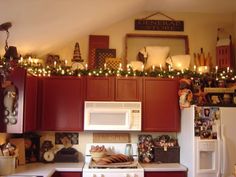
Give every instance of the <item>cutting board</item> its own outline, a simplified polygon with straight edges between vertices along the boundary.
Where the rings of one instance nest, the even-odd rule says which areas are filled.
[[[16,146],[18,150],[19,155],[18,159],[19,161],[19,165],[24,165],[25,163],[25,145],[24,138],[12,138],[11,140],[10,138],[10,143],[16,145]]]

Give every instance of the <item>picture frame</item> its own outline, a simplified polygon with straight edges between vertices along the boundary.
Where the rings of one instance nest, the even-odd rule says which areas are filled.
[[[221,93],[211,93],[206,95],[207,101],[208,104],[211,105],[222,105],[223,103],[223,94]]]
[[[207,101],[208,105],[224,106],[235,106],[233,93],[208,93],[206,96]]]

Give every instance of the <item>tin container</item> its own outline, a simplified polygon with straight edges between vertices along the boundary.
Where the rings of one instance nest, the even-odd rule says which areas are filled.
[[[10,174],[14,173],[15,169],[15,157],[13,156],[0,156],[0,176],[10,175]]]

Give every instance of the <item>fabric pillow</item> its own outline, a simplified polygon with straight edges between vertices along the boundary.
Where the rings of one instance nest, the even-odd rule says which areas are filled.
[[[168,57],[170,49],[169,47],[165,46],[148,46],[147,45],[146,50],[148,54],[147,64],[146,62],[146,64],[145,69],[148,69],[154,65],[155,66],[160,67],[161,64],[162,68],[166,68],[165,67],[166,62],[165,62],[167,57]]]
[[[174,55],[176,56],[171,56],[166,59],[166,63],[172,65],[172,68],[176,70],[180,70],[189,68],[190,64],[191,57],[189,56],[191,55]]]

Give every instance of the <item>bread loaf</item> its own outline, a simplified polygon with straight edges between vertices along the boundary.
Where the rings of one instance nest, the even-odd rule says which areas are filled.
[[[122,154],[115,154],[101,158],[99,161],[95,162],[99,165],[104,165],[112,163],[117,163],[128,162],[133,161],[133,158],[129,156]]]

